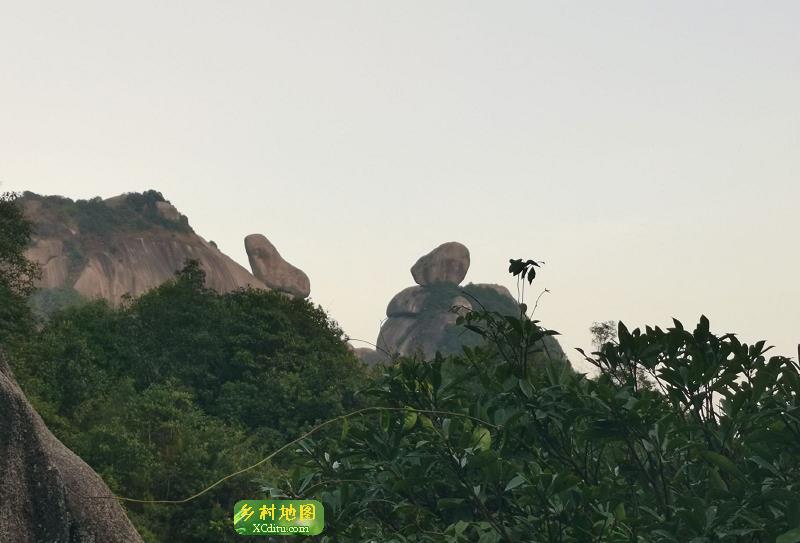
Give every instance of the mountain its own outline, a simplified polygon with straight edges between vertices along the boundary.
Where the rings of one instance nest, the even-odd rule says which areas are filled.
[[[307,297],[311,291],[308,277],[300,270],[285,262],[273,245],[262,235],[250,235],[245,246],[255,274],[240,265],[219,250],[213,241],[207,241],[193,230],[187,218],[158,192],[152,190],[142,193],[128,193],[107,199],[73,200],[59,196],[43,196],[28,192],[23,195],[22,202],[26,217],[34,223],[34,238],[25,256],[41,265],[42,276],[37,286],[42,288],[33,301],[45,311],[77,297],[104,298],[116,304],[126,295],[138,296],[171,278],[189,259],[198,260],[206,275],[207,286],[223,293],[243,287],[280,290],[294,296]]]
[[[389,355],[407,356],[419,353],[427,359],[433,357],[437,351],[443,354],[456,354],[461,352],[464,346],[476,346],[483,340],[475,333],[455,324],[458,316],[473,309],[484,309],[511,316],[519,316],[521,307],[506,288],[496,284],[469,284],[460,286],[466,275],[470,265],[470,255],[467,247],[457,242],[449,242],[441,245],[419,258],[410,271],[417,285],[403,289],[389,301],[386,312],[387,318],[381,327],[376,342],[377,349],[357,348],[355,352],[364,362],[373,363],[388,360]],[[566,355],[555,338],[547,336],[541,346],[547,356],[556,359],[566,360]]]

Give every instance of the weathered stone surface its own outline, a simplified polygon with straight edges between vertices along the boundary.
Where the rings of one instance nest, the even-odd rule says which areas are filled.
[[[469,250],[463,244],[456,242],[448,242],[441,245],[426,255],[420,257],[410,270],[417,285],[427,285],[439,282],[447,282],[459,284],[463,281],[469,268],[470,262]]]
[[[446,355],[460,353],[464,346],[474,346],[483,342],[478,335],[455,324],[459,316],[479,307],[505,315],[519,316],[519,305],[506,287],[494,284],[470,284],[459,287],[469,267],[469,250],[458,242],[450,242],[440,246],[418,260],[411,270],[415,281],[420,285],[406,288],[392,298],[387,308],[387,319],[380,331],[377,343],[380,348],[394,355],[407,356],[420,355],[426,359],[434,357],[437,351]],[[541,343],[542,350],[547,351],[538,360],[567,360],[564,352],[555,338],[547,336]]]
[[[479,288],[483,288],[490,289],[494,291],[500,295],[506,297],[515,303],[516,303],[516,299],[507,288],[501,285],[497,284],[482,283],[480,284],[474,285]]]
[[[198,260],[206,275],[206,286],[221,292],[228,292],[242,287],[267,288],[264,284],[246,269],[228,257],[189,228],[180,228],[179,224],[183,216],[168,202],[155,202],[155,209],[160,216],[176,224],[176,228],[171,230],[154,223],[146,229],[119,229],[112,232],[85,232],[81,230],[79,222],[70,220],[70,216],[53,211],[47,199],[33,195],[23,200],[26,217],[33,222],[35,232],[32,244],[26,252],[27,258],[42,265],[42,276],[36,285],[42,288],[73,288],[81,295],[92,298],[103,297],[116,304],[126,294],[138,296],[168,280],[191,259]],[[121,195],[102,201],[112,213],[119,213],[120,208],[125,205],[127,195]],[[62,202],[72,202],[62,198]]]
[[[162,217],[166,219],[174,222],[178,222],[181,218],[181,214],[174,206],[167,202],[156,202],[156,207],[159,213]]]
[[[270,288],[291,294],[298,297],[305,298],[310,294],[310,282],[308,276],[301,270],[285,261],[271,242],[264,236],[260,234],[250,234],[245,239],[245,247],[249,260],[254,275]]]
[[[108,497],[112,493],[102,480],[90,467],[52,435],[19,388],[4,360],[0,359],[0,505],[0,541],[7,543],[138,543],[141,539],[115,499],[92,499],[99,496]]]
[[[191,259],[198,260],[206,275],[206,285],[220,292],[228,292],[243,286],[264,287],[263,283],[245,269],[195,234],[184,234],[166,235],[156,231],[135,235],[116,235],[112,246],[100,248],[90,253],[86,261],[77,272],[73,288],[84,296],[92,298],[101,297],[117,303],[125,293],[138,296],[170,279]],[[43,284],[42,287],[56,287],[64,284]]]
[[[457,315],[449,312],[443,312],[424,315],[417,319],[410,331],[398,346],[398,353],[405,355],[419,355],[428,360],[433,358],[438,350],[450,355],[451,351],[443,346],[443,340],[448,330],[454,327]]]
[[[41,274],[40,284],[45,285],[63,285],[67,280],[69,272],[69,257],[65,254],[63,242],[59,239],[54,238],[37,240],[36,243],[27,250],[26,255],[29,260],[39,263],[42,275]]]
[[[454,321],[459,316],[467,315],[466,314],[473,309],[472,302],[463,296],[458,296],[450,301],[451,308],[455,311],[447,314],[451,315]]]
[[[413,286],[405,289],[400,292],[392,298],[387,307],[386,314],[390,317],[414,315],[419,313],[422,309],[427,298],[428,294],[424,287],[417,286]]]
[[[411,317],[390,317],[382,324],[376,343],[378,349],[385,351],[393,355],[398,353],[402,354],[401,347],[410,331],[416,322],[416,319]]]

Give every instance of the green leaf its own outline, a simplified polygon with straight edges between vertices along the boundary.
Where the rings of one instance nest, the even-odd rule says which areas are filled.
[[[388,432],[390,423],[390,418],[389,413],[385,411],[381,411],[378,416],[380,422],[380,426],[383,432]]]
[[[472,437],[476,447],[483,451],[488,450],[491,446],[491,433],[487,428],[483,427],[477,427],[473,432]]]
[[[403,426],[403,431],[408,431],[412,429],[415,425],[418,418],[418,414],[414,411],[408,410],[405,412]]]
[[[775,543],[800,543],[800,528],[795,528],[788,531],[777,537]]]
[[[434,429],[433,423],[429,417],[425,415],[419,415],[418,418],[423,428],[431,430]]]
[[[459,507],[465,504],[465,499],[461,498],[442,498],[437,501],[438,508],[443,509],[448,509],[452,508]]]
[[[528,381],[524,379],[519,379],[519,387],[522,392],[526,398],[531,398],[534,392],[532,387]]]
[[[517,475],[509,481],[504,490],[504,491],[508,491],[513,489],[521,485],[526,482],[526,478],[521,475]]]
[[[739,475],[739,470],[735,464],[730,459],[723,455],[710,451],[702,451],[700,454],[703,458],[712,463],[724,471],[737,476]]]
[[[579,483],[580,479],[573,475],[567,474],[556,474],[551,482],[550,491],[551,493],[556,494],[569,489],[575,486]]]

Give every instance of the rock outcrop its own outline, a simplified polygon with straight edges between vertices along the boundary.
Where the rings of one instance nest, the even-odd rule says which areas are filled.
[[[87,253],[80,269],[73,273],[77,276],[71,286],[82,295],[91,298],[101,297],[116,302],[125,294],[137,296],[173,277],[176,271],[180,270],[188,259],[198,260],[206,275],[206,285],[220,292],[227,292],[243,286],[263,288],[263,284],[241,266],[195,234],[166,235],[158,230],[131,236],[127,234],[115,236],[110,245]],[[42,285],[46,287],[52,287],[60,285]],[[65,270],[60,276],[67,275]]]
[[[305,298],[310,295],[310,282],[308,277],[303,271],[284,260],[272,243],[264,236],[260,234],[250,234],[245,239],[245,247],[254,276],[264,283],[269,288],[290,294],[296,297]]]
[[[424,286],[439,282],[445,282],[459,284],[463,281],[470,266],[470,255],[466,246],[457,242],[448,242],[439,246],[427,254],[419,258],[411,269],[412,276],[417,284]]]
[[[420,258],[411,270],[417,286],[405,288],[392,298],[387,307],[387,318],[382,325],[376,342],[377,350],[359,348],[354,351],[364,361],[370,363],[390,360],[389,354],[405,356],[419,354],[427,359],[433,357],[437,351],[443,354],[456,354],[461,352],[463,347],[477,345],[482,339],[475,333],[456,325],[456,319],[470,310],[478,303],[488,310],[507,315],[519,316],[519,306],[506,287],[494,284],[471,284],[459,286],[469,268],[469,250],[458,242],[450,242],[439,246],[430,253]],[[567,359],[555,338],[546,337],[543,346],[551,358]]]
[[[248,236],[252,250],[248,249],[248,255],[256,270],[256,276],[220,251],[213,242],[208,242],[192,230],[186,217],[154,190],[142,194],[125,194],[104,200],[98,199],[73,201],[66,198],[26,193],[22,200],[26,216],[34,225],[34,236],[25,256],[41,265],[43,275],[37,286],[43,289],[66,289],[88,298],[104,298],[116,304],[125,295],[138,296],[168,280],[191,259],[199,262],[206,275],[206,285],[220,292],[227,292],[243,287],[283,290],[296,296],[307,297],[310,290],[308,277],[301,271],[285,262],[264,236]]]
[[[111,492],[99,476],[84,462],[53,436],[17,385],[5,361],[0,358],[0,541],[7,543],[138,543],[141,539],[116,500],[96,498],[110,496]]]
[[[420,286],[413,286],[405,289],[400,292],[392,298],[387,307],[386,314],[390,317],[412,316],[421,312],[429,295],[429,291]]]

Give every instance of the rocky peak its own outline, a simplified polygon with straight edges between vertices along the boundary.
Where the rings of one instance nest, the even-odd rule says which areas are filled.
[[[28,192],[21,198],[26,217],[34,224],[34,236],[25,256],[41,265],[42,277],[37,286],[41,289],[36,295],[45,299],[54,296],[77,300],[82,296],[88,298],[104,298],[116,304],[127,294],[138,296],[168,280],[190,260],[197,260],[206,275],[206,285],[220,292],[227,292],[243,287],[280,290],[296,296],[307,297],[310,291],[309,278],[300,270],[286,262],[271,243],[262,235],[249,236],[246,245],[249,259],[256,271],[255,275],[221,252],[213,242],[207,241],[192,230],[186,217],[156,190],[142,193],[128,193],[106,199],[74,200],[58,196],[42,196]]]
[[[197,260],[205,273],[207,286],[223,293],[243,287],[278,290],[300,298],[309,297],[310,281],[303,271],[285,261],[272,243],[264,235],[256,234],[246,236],[245,247],[253,273],[241,266],[219,250],[214,242],[207,241],[193,231],[186,217],[157,191],[150,190],[144,193],[128,193],[103,200],[99,198],[75,201],[58,196],[42,196],[26,192],[22,201],[26,215],[34,224],[34,236],[25,256],[41,265],[42,277],[38,284],[43,295],[55,289],[90,298],[104,298],[114,303],[119,302],[125,294],[138,296],[168,280],[190,260]]]

